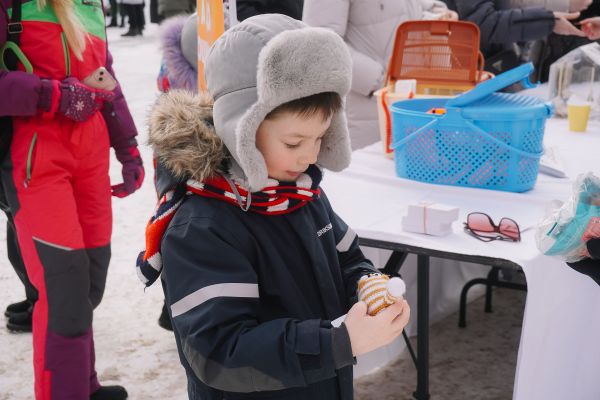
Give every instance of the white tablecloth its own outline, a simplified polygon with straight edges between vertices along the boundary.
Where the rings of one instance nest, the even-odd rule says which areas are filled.
[[[449,252],[498,258],[512,261],[521,266],[526,275],[528,290],[514,389],[514,400],[547,400],[558,399],[600,400],[600,287],[588,277],[573,270],[558,259],[541,255],[535,246],[533,225],[543,216],[548,202],[554,199],[565,200],[572,192],[572,181],[580,172],[593,171],[600,176],[600,124],[590,124],[587,133],[570,133],[565,120],[552,119],[547,122],[544,144],[553,147],[559,156],[563,158],[568,179],[556,178],[540,174],[534,189],[524,194],[426,184],[395,177],[394,161],[383,157],[380,142],[354,152],[351,167],[340,173],[326,172],[323,187],[337,213],[362,237],[401,243]],[[401,227],[401,217],[406,214],[407,204],[427,201],[454,205],[460,208],[459,220],[454,224],[454,233],[443,238],[404,232]],[[468,213],[473,211],[487,212],[496,222],[503,216],[514,218],[524,230],[521,243],[496,241],[486,244],[463,233],[462,224]]]

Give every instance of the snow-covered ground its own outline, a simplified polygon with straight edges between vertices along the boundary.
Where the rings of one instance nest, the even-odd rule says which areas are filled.
[[[147,173],[143,187],[136,193],[124,199],[113,199],[114,220],[113,224],[112,257],[104,299],[93,316],[97,359],[96,367],[102,383],[119,383],[126,387],[132,399],[187,399],[185,374],[178,360],[173,334],[157,326],[157,321],[162,305],[162,290],[159,283],[145,291],[136,276],[134,266],[137,253],[143,248],[145,224],[153,210],[155,200],[152,178],[151,150],[146,146],[147,138],[146,117],[157,93],[155,81],[160,63],[156,25],[149,24],[143,37],[121,38],[124,29],[114,28],[109,29],[109,47],[114,57],[114,68],[123,88],[139,132],[140,150],[144,159]],[[5,328],[5,318],[0,316],[0,400],[33,400],[32,334],[11,334]],[[0,312],[7,304],[24,299],[24,291],[6,257],[4,221],[5,217],[1,214],[0,222]],[[121,182],[120,165],[113,156],[110,174],[114,182]]]

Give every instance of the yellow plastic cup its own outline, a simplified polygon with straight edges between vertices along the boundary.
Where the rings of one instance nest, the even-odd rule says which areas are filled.
[[[577,132],[584,132],[586,131],[591,109],[591,105],[582,105],[568,104],[568,117],[569,127],[570,131]]]

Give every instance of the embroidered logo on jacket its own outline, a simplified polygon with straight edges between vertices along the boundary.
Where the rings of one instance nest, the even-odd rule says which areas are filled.
[[[329,223],[321,229],[317,231],[317,236],[319,237],[321,236],[327,232],[332,229],[332,225],[333,224]]]

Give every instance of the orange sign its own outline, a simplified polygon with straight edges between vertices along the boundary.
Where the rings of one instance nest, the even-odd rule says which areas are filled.
[[[199,91],[206,91],[206,84],[204,80],[204,63],[208,54],[210,47],[224,31],[224,23],[223,0],[198,0],[197,6],[198,20],[198,79]]]

